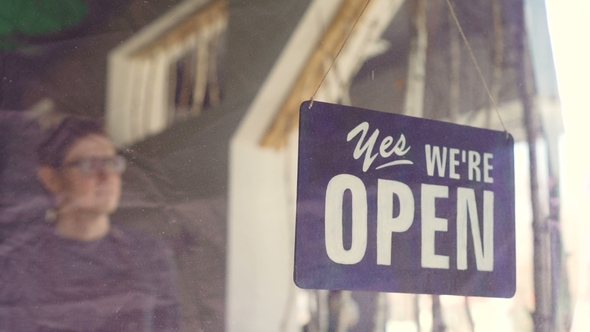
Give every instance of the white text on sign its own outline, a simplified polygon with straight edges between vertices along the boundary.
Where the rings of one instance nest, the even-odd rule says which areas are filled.
[[[365,185],[360,178],[349,174],[338,174],[329,181],[326,191],[325,206],[325,244],[328,257],[336,263],[349,265],[359,263],[366,254],[368,235],[368,199]],[[489,190],[480,190],[464,187],[456,187],[456,229],[456,269],[467,270],[468,240],[468,225],[471,229],[471,235],[477,271],[494,271],[494,192]],[[391,265],[392,241],[392,234],[406,232],[415,220],[415,202],[414,195],[410,187],[402,182],[392,180],[378,179],[377,192],[377,209],[376,264],[381,265]],[[427,175],[431,177],[447,177],[453,179],[461,179],[461,169],[468,180],[476,182],[493,183],[491,162],[493,155],[489,153],[436,146],[426,144],[424,149]],[[447,232],[449,220],[436,215],[436,200],[444,200],[449,198],[449,186],[422,183],[420,188],[421,242],[421,264],[422,268],[450,269],[449,256],[437,254],[435,250],[435,232]],[[369,129],[368,123],[364,122],[348,133],[348,142],[360,133],[361,136],[354,151],[354,158],[358,159],[364,154],[363,172],[367,170],[378,154],[371,154],[379,133],[378,128],[368,140],[364,142]],[[350,248],[346,249],[343,238],[343,197],[347,189],[352,195],[352,235]],[[382,157],[390,156],[394,151],[399,157],[409,151],[403,133],[389,155],[381,153]],[[385,152],[393,140],[388,135],[382,142]],[[394,211],[394,194],[399,201],[399,211]],[[478,201],[482,203],[482,211],[478,211]],[[483,220],[481,230],[479,221],[480,215]]]
[[[373,149],[379,135],[379,129],[376,129],[365,143],[365,139],[369,130],[369,126],[368,122],[362,122],[347,134],[347,141],[351,141],[355,137],[360,134],[360,137],[354,150],[353,155],[354,159],[358,159],[364,155],[363,166],[362,165],[363,173],[367,171],[378,156],[384,158],[388,158],[395,154],[395,156],[402,157],[409,151],[411,147],[406,147],[406,139],[402,132],[400,135],[395,145],[390,150],[390,147],[394,140],[392,136],[386,136],[381,142],[379,148],[379,153],[373,153]],[[376,169],[380,169],[392,166],[406,164],[414,164],[411,160],[393,160],[376,167]]]
[[[481,154],[476,151],[468,151],[445,147],[433,146],[426,144],[425,149],[427,172],[429,176],[434,176],[434,171],[436,167],[438,177],[445,177],[447,162],[447,150],[448,152],[448,160],[449,178],[456,179],[461,179],[460,175],[457,171],[458,166],[462,163],[467,165],[468,180],[480,182],[483,174],[483,181],[486,183],[493,183],[493,179],[490,175],[490,172],[493,168],[489,161],[494,157],[491,153],[483,153],[483,163]],[[461,156],[459,160],[459,155]]]

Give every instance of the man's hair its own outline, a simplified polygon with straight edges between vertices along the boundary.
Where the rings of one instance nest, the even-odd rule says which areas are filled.
[[[63,120],[60,125],[54,129],[47,132],[38,147],[37,152],[38,160],[40,165],[50,166],[57,169],[61,166],[67,152],[72,145],[81,139],[92,134],[106,136],[103,125],[98,121],[90,119],[70,117]]]

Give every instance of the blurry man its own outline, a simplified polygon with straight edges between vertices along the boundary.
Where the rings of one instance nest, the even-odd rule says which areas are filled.
[[[126,166],[125,159],[117,154],[111,142],[96,122],[88,120],[69,118],[45,138],[38,150],[40,166],[38,170],[39,179],[56,204],[52,214],[53,223],[41,223],[29,231],[26,242],[1,252],[0,281],[0,331],[180,331],[179,301],[170,250],[151,237],[111,225],[110,215],[118,208],[121,189],[121,175]]]

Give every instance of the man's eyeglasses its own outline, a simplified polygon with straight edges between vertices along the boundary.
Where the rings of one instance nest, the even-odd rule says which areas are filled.
[[[125,171],[126,167],[126,159],[122,156],[113,156],[115,157],[102,158],[92,157],[84,158],[66,163],[61,166],[62,170],[64,168],[75,167],[82,173],[86,175],[95,175],[102,171],[114,174],[121,174]]]

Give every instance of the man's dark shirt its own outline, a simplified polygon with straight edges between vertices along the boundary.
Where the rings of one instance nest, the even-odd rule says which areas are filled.
[[[0,331],[179,331],[181,322],[175,272],[173,267],[171,251],[154,238],[126,229],[114,228],[102,239],[89,242],[82,242],[63,238],[55,234],[54,225],[44,224],[35,226],[11,241],[5,241],[0,248]]]

